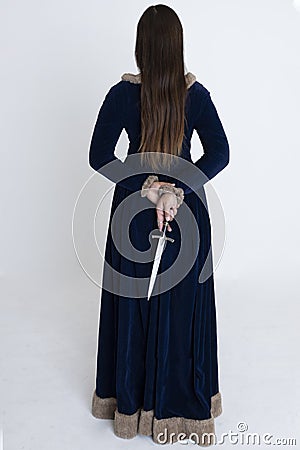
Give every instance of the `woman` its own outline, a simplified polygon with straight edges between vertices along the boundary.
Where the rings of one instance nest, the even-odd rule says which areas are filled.
[[[184,73],[183,44],[183,31],[179,18],[170,7],[161,4],[147,8],[138,22],[135,55],[140,72],[136,74],[124,73],[119,82],[111,87],[102,104],[95,126],[90,147],[89,160],[91,167],[116,183],[111,209],[106,245],[98,341],[96,384],[92,400],[92,414],[98,418],[114,419],[114,433],[121,438],[131,438],[139,434],[151,436],[155,443],[173,442],[189,437],[201,445],[211,445],[210,433],[214,436],[214,418],[221,414],[222,410],[218,378],[217,341],[214,283],[212,268],[210,220],[203,186],[229,163],[229,147],[227,138],[209,92],[191,72]],[[147,300],[147,289],[152,271],[157,241],[151,237],[153,229],[162,236],[163,226],[166,233],[173,241],[166,241],[152,295]],[[124,127],[129,137],[128,156],[123,164],[114,154],[115,146]],[[204,149],[204,155],[193,164],[190,152],[190,141],[194,128],[198,134]],[[198,277],[206,262],[212,271],[203,283]],[[176,275],[171,271],[176,264],[178,269]]]

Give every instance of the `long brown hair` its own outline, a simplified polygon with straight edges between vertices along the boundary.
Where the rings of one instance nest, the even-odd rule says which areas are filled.
[[[185,104],[187,89],[183,52],[183,31],[181,23],[177,15],[173,9],[163,4],[159,4],[147,8],[141,16],[137,26],[135,53],[136,62],[141,74],[141,143],[139,149],[142,160],[158,171],[161,166],[170,168],[173,159],[172,155],[179,156],[184,138]],[[146,152],[154,152],[149,154]]]

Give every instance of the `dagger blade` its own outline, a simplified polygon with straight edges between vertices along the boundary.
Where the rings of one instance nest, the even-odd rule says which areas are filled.
[[[157,274],[161,259],[165,246],[167,240],[174,242],[174,239],[170,238],[171,237],[166,237],[166,229],[169,221],[165,221],[165,225],[164,227],[163,234],[161,235],[152,235],[152,238],[157,238],[158,240],[157,246],[155,254],[153,266],[149,284],[148,289],[148,293],[147,298],[148,302],[151,296],[157,275]]]

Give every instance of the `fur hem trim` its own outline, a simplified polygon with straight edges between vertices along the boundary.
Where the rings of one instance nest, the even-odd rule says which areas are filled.
[[[213,444],[215,441],[215,433],[214,418],[204,419],[192,419],[181,417],[175,417],[160,419],[153,417],[153,432],[152,439],[156,444],[173,443],[186,439],[190,439],[199,445],[206,446]]]
[[[222,414],[222,402],[221,393],[219,392],[212,396],[211,399],[211,413],[212,417],[216,418]]]
[[[121,77],[122,80],[131,82],[132,83],[137,84],[141,83],[141,75],[140,73],[136,74],[130,73],[124,73]],[[196,76],[192,73],[191,72],[187,72],[185,75],[187,87],[188,90],[196,80]]]
[[[130,415],[122,413],[118,411],[116,398],[112,397],[106,398],[99,397],[94,390],[92,402],[92,415],[97,418],[110,419],[114,419],[114,432],[116,436],[126,439],[130,439],[139,434],[148,436],[152,436],[153,441],[158,444],[171,443],[189,438],[202,446],[207,446],[213,444],[215,435],[214,418],[219,416],[222,412],[222,401],[220,391],[211,397],[211,417],[208,419],[193,419],[181,417],[174,417],[159,419],[155,417],[153,409],[146,411],[142,408],[138,408],[136,412]]]
[[[116,436],[126,439],[130,439],[134,437],[138,434],[138,430],[140,413],[140,407],[136,412],[130,415],[124,414],[119,412],[117,408],[115,411],[114,422],[114,432]]]
[[[94,391],[92,399],[92,415],[97,418],[106,419],[114,419],[114,414],[117,407],[117,401],[115,397],[104,398],[98,397],[95,391]]]

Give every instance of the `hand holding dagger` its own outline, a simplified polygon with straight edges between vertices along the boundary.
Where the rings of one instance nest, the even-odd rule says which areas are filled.
[[[175,183],[159,182],[157,175],[150,175],[143,184],[141,192],[141,196],[146,196],[151,201],[156,204],[157,222],[158,222],[159,230],[162,234],[156,235],[152,235],[152,238],[156,238],[158,239],[148,290],[147,300],[149,300],[151,296],[156,278],[162,255],[167,241],[174,242],[174,239],[166,236],[166,230],[173,231],[169,224],[177,213],[177,210],[182,203],[184,198],[183,189],[175,187]],[[163,223],[164,224],[164,228],[162,233]]]

